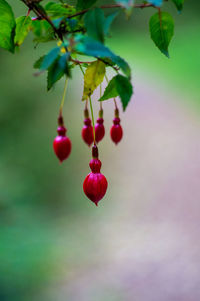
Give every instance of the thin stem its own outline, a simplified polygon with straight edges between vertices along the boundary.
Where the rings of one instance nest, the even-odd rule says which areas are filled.
[[[122,5],[120,4],[111,4],[109,5],[103,5],[99,7],[102,9],[107,9],[118,8],[122,8]],[[142,8],[140,9],[144,8],[151,7],[156,7],[155,5],[148,3],[144,4],[136,4],[132,6],[135,8]],[[67,17],[70,18],[71,18],[82,15],[88,12],[91,9],[85,9],[81,11],[76,13],[69,16]]]
[[[68,82],[68,78],[66,78],[65,83],[64,90],[61,103],[60,106],[60,116],[62,116],[62,113],[65,100],[67,90]]]
[[[94,145],[96,145],[95,129],[95,126],[94,117],[92,104],[91,97],[89,97],[90,108],[91,112],[92,121],[93,131]]]
[[[115,98],[113,99],[114,101],[116,111],[117,109],[118,111],[118,108],[117,103]]]
[[[102,95],[102,84],[100,84],[100,99]],[[102,101],[100,101],[100,111],[102,111],[103,110]]]

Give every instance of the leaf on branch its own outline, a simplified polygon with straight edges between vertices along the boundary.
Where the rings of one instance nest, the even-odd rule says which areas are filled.
[[[172,1],[175,5],[176,6],[178,11],[181,12],[183,8],[184,0],[172,0]]]
[[[172,16],[168,13],[164,12],[160,12],[153,15],[150,20],[149,25],[152,40],[153,40],[156,45],[160,50],[160,51],[168,57],[169,57],[168,47],[172,38],[174,34],[174,22]]]
[[[88,36],[103,43],[104,41],[104,14],[103,10],[99,8],[95,8],[95,9],[88,11],[85,15],[84,20],[86,29]]]
[[[78,11],[90,8],[93,5],[98,1],[96,0],[78,0],[77,3],[76,7],[77,11]]]
[[[14,53],[15,48],[14,43],[15,27],[16,25],[14,15],[11,6],[4,0],[0,0],[0,47],[5,49],[13,53]]]
[[[28,16],[22,16],[16,19],[16,31],[14,41],[16,46],[20,46],[23,43],[31,28],[32,21],[30,17]]]
[[[163,0],[148,0],[146,1],[154,5],[155,6],[159,7],[163,4]]]
[[[61,4],[52,2],[50,2],[45,5],[45,10],[47,14],[48,15],[54,17],[60,17],[72,15],[72,14],[76,13],[76,9],[73,6],[65,4]]]
[[[84,77],[84,88],[82,100],[87,100],[93,93],[96,88],[100,85],[104,78],[106,69],[104,63],[98,60],[89,65],[86,70]]]
[[[49,68],[59,56],[60,52],[60,47],[56,47],[54,48],[45,56],[43,60],[40,68],[41,70],[45,70]]]
[[[70,53],[66,53],[63,55],[58,57],[54,62],[48,69],[47,84],[47,90],[49,91],[55,83],[63,77],[63,75],[68,75],[66,76],[70,77],[70,69],[68,64],[69,54]]]
[[[117,16],[118,12],[116,12],[107,17],[104,16],[104,13],[102,9],[100,8],[96,8],[87,12],[84,18],[84,21],[86,29],[88,36],[103,43],[104,43],[104,36],[108,34],[110,27],[115,17]]]
[[[78,52],[85,55],[90,56],[91,56],[105,60],[105,62],[110,60],[112,64],[108,64],[111,65],[117,65],[123,71],[126,76],[131,77],[131,71],[129,66],[127,62],[119,56],[115,55],[112,51],[101,43],[92,39],[88,37],[80,36],[76,37],[77,43],[74,48]]]
[[[133,88],[131,83],[128,78],[118,74],[114,77],[112,79],[108,84],[108,85],[105,90],[103,96],[98,100],[101,101],[102,101],[119,96],[121,100],[124,112],[130,100],[133,93]]]
[[[34,42],[47,42],[52,40],[55,39],[54,31],[53,30],[49,23],[45,20],[36,20],[32,22],[31,29],[35,35]]]

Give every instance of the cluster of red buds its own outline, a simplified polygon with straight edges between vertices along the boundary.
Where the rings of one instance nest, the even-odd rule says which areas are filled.
[[[83,184],[83,190],[86,196],[97,206],[99,201],[103,198],[107,190],[108,183],[105,176],[100,172],[101,168],[101,161],[99,160],[97,143],[98,143],[103,139],[105,135],[105,131],[103,115],[103,109],[101,108],[99,112],[99,116],[96,122],[95,126],[92,126],[92,122],[89,116],[89,112],[86,106],[84,113],[84,125],[81,133],[83,141],[90,147],[93,143],[92,152],[92,159],[89,164],[91,171],[86,177]],[[58,122],[58,129],[57,127],[58,136],[54,140],[53,145],[54,151],[61,163],[68,158],[71,152],[71,141],[66,134],[67,130],[64,124],[62,114],[59,115]],[[117,107],[115,110],[115,116],[113,120],[113,124],[110,130],[110,136],[112,140],[115,144],[119,143],[122,138],[123,134],[122,128],[120,124],[119,111]]]

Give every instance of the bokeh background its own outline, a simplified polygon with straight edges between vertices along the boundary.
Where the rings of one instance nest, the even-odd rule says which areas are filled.
[[[124,139],[117,147],[109,140],[109,128],[112,123],[114,105],[111,100],[104,104],[106,131],[106,136],[100,145],[100,158],[103,164],[102,170],[109,182],[108,193],[97,208],[83,195],[82,183],[89,170],[88,164],[92,153],[81,140],[80,133],[83,122],[83,114],[84,104],[80,102],[83,85],[80,70],[74,70],[74,79],[70,81],[64,110],[64,114],[69,136],[73,143],[73,150],[69,159],[60,166],[52,151],[52,142],[56,134],[58,109],[63,90],[64,82],[58,83],[53,91],[46,93],[46,75],[34,78],[33,62],[49,48],[45,44],[33,49],[31,34],[16,56],[0,49],[0,135],[1,139],[0,156],[0,301],[7,301],[147,301],[200,301],[200,245],[199,238],[200,216],[200,86],[199,82],[200,78],[200,2],[193,0],[187,0],[182,14],[178,14],[172,3],[165,4],[176,20],[175,35],[170,47],[170,59],[165,58],[154,45],[149,36],[148,27],[149,17],[154,13],[153,9],[135,10],[129,21],[122,13],[115,23],[112,32],[112,38],[107,42],[113,50],[129,61],[132,68],[135,94],[125,113],[120,112],[124,131]],[[14,8],[16,17],[27,12],[20,1],[9,0]],[[95,105],[95,116],[97,117],[98,105],[95,101],[99,91],[93,97]]]

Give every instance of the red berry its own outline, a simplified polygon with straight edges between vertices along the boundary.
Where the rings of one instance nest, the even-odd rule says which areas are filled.
[[[56,155],[60,161],[61,162],[68,158],[71,152],[71,141],[66,135],[66,128],[63,126],[59,126],[57,130],[58,134],[58,135],[54,140],[53,145],[54,151]]]
[[[91,120],[90,118],[86,118],[84,121],[84,127],[82,129],[82,137],[85,143],[88,144],[89,147],[92,143],[94,139],[93,136],[93,129],[91,125]]]
[[[95,126],[95,138],[97,143],[101,141],[103,138],[105,134],[105,130],[104,123],[103,125],[104,119],[102,118],[98,118]]]
[[[88,198],[98,206],[98,202],[103,198],[107,190],[108,183],[104,175],[100,173],[101,166],[101,162],[98,158],[98,155],[97,156],[93,156],[93,158],[90,162],[91,173],[88,174],[85,179],[83,184],[83,188],[84,192]],[[93,153],[98,153],[98,150],[96,146],[93,146]]]

